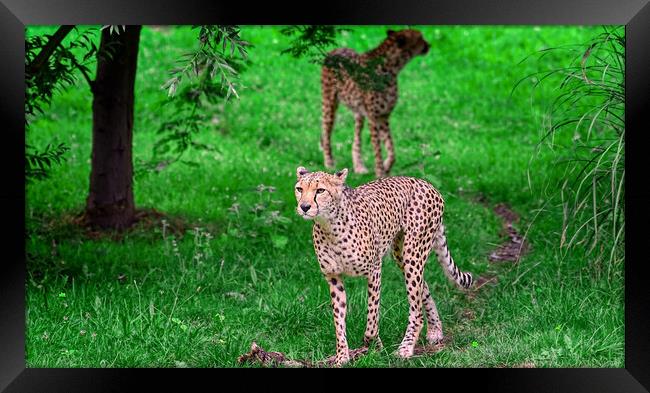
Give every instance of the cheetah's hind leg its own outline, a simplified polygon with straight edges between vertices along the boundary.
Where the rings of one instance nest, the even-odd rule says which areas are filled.
[[[335,117],[339,102],[337,94],[335,77],[329,69],[323,67],[322,76],[322,125],[321,146],[324,156],[324,163],[327,168],[331,169],[335,167],[331,149],[331,135],[335,120]]]
[[[375,342],[376,348],[381,349],[383,346],[378,333],[381,284],[381,260],[377,269],[369,274],[368,279],[368,309],[366,330],[364,336],[364,346],[368,347]]]
[[[352,151],[353,169],[355,173],[360,174],[367,174],[368,170],[365,166],[363,162],[362,156],[361,139],[361,135],[363,128],[365,119],[363,115],[356,113],[355,116],[355,121],[354,138],[353,142]]]
[[[382,129],[381,140],[385,147],[387,152],[387,158],[383,162],[384,171],[388,175],[392,168],[395,161],[395,157],[394,146],[390,131],[388,120],[386,120],[385,127]]]
[[[440,320],[436,305],[431,295],[427,284],[424,280],[424,276],[422,276],[422,303],[427,322],[427,331],[426,336],[427,342],[431,345],[437,344],[443,341],[443,334],[441,320]],[[408,278],[404,270],[403,249],[404,251],[404,236],[403,232],[400,232],[394,241],[392,253],[394,260],[404,275],[406,280]]]

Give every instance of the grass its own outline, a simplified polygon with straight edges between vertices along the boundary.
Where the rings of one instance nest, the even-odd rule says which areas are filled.
[[[83,209],[88,188],[91,138],[91,96],[84,81],[56,97],[49,112],[31,123],[28,143],[41,147],[54,140],[71,146],[67,161],[52,172],[51,178],[27,186],[27,324],[26,359],[28,367],[238,367],[236,357],[248,351],[253,340],[268,350],[284,352],[292,357],[319,360],[334,353],[335,336],[326,283],[320,274],[311,243],[311,225],[294,214],[295,167],[321,169],[319,67],[280,53],[290,41],[273,28],[246,27],[242,36],[255,45],[250,51],[251,65],[242,75],[241,98],[215,108],[213,123],[198,138],[216,148],[216,152],[191,151],[187,158],[201,162],[199,167],[178,164],[135,178],[136,206],[164,211],[171,222],[137,228],[117,240],[88,238],[67,221]],[[402,274],[387,256],[382,281],[380,333],[385,349],[365,356],[349,367],[517,367],[528,363],[538,367],[624,367],[623,266],[612,266],[608,275],[596,275],[593,258],[586,249],[559,249],[563,210],[544,204],[543,186],[563,175],[552,149],[537,151],[535,146],[544,133],[546,107],[558,93],[549,85],[511,89],[519,79],[540,69],[539,63],[519,61],[542,48],[585,42],[600,31],[598,27],[426,27],[421,29],[433,46],[427,56],[415,59],[400,73],[400,100],[390,119],[398,157],[392,174],[428,178],[446,199],[446,223],[450,251],[461,268],[476,275],[498,272],[498,283],[471,300],[448,283],[435,262],[424,271],[451,343],[439,354],[402,361],[392,355],[405,331],[408,310]],[[156,130],[165,115],[166,92],[160,89],[180,55],[196,45],[196,32],[188,28],[156,29],[143,28],[136,84],[134,160],[150,158]],[[506,201],[522,217],[518,227],[532,243],[532,251],[516,265],[489,264],[488,255],[501,240],[499,220],[490,209],[472,200],[481,193],[493,204]],[[361,345],[365,326],[366,281],[352,278],[345,281],[348,298],[348,337],[351,348]],[[338,166],[351,168],[352,114],[340,108],[333,136],[333,153]],[[367,51],[382,39],[387,27],[357,27],[340,38],[340,44]],[[371,168],[373,160],[366,127],[363,142],[365,163]],[[353,187],[371,180],[373,175],[348,175]],[[175,219],[190,223],[186,234],[171,231]],[[561,53],[551,53],[542,60],[554,64],[566,60]],[[32,27],[27,34],[50,32],[53,27]]]

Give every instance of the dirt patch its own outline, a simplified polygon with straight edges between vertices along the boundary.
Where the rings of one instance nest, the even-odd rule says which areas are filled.
[[[481,204],[488,208],[492,208],[495,214],[501,218],[502,222],[502,228],[501,233],[507,240],[496,248],[488,257],[490,262],[510,262],[517,263],[521,257],[530,250],[530,245],[523,236],[522,237],[513,225],[519,221],[520,217],[507,203],[499,203],[491,207],[491,204],[487,197],[481,193],[471,195],[467,194],[465,195],[470,200],[475,203]]]
[[[488,257],[489,261],[495,264],[500,264],[508,262],[513,264],[518,263],[521,257],[530,250],[530,245],[525,238],[521,236],[513,224],[517,223],[520,219],[519,215],[515,212],[505,203],[500,203],[491,208],[497,216],[501,218],[502,224],[501,235],[505,238],[503,243],[499,245],[492,251]],[[470,289],[464,291],[469,299],[475,299],[483,287],[487,285],[492,286],[496,285],[498,281],[498,275],[494,272],[487,272],[475,279],[475,282]],[[471,198],[473,202],[482,204],[487,207],[492,206],[484,195],[480,194]]]
[[[507,241],[501,245],[489,255],[490,262],[510,262],[517,263],[522,255],[529,251],[530,247],[529,243],[518,232],[514,227],[513,224],[519,221],[519,217],[507,204],[501,203],[496,205],[493,209],[498,216],[502,218],[502,234],[507,237]]]
[[[86,236],[90,238],[97,239],[108,237],[114,240],[120,240],[126,235],[142,232],[145,233],[150,233],[156,228],[161,228],[165,226],[167,234],[172,234],[176,236],[182,236],[185,232],[191,228],[191,224],[183,218],[171,216],[152,208],[145,208],[136,210],[134,217],[134,223],[128,228],[121,231],[99,230],[88,224],[83,213],[77,216],[74,222],[84,230]]]
[[[507,204],[503,203],[498,203],[492,210],[498,215],[506,222],[511,223],[519,221],[519,215],[514,212]]]
[[[128,228],[120,231],[114,230],[100,230],[91,226],[87,221],[84,212],[70,212],[55,216],[34,218],[39,224],[32,229],[35,233],[46,235],[54,235],[57,241],[81,237],[94,240],[105,239],[113,241],[121,241],[127,236],[152,237],[158,238],[163,227],[166,235],[172,235],[178,238],[182,237],[189,231],[197,227],[205,229],[213,235],[219,233],[219,226],[214,223],[193,222],[181,216],[175,216],[164,213],[152,208],[142,208],[135,212],[133,224]]]

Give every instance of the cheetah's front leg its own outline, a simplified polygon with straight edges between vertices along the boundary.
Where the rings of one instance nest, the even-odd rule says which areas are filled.
[[[330,289],[331,303],[333,311],[337,343],[336,350],[335,365],[340,366],[348,362],[349,360],[349,349],[346,336],[346,325],[345,321],[346,315],[346,295],[343,283],[340,276],[328,276],[327,278]]]

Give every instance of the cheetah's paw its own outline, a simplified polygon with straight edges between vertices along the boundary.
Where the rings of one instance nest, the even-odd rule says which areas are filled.
[[[414,352],[414,346],[412,345],[410,346],[400,346],[396,354],[399,358],[407,359],[413,356]]]
[[[435,330],[428,331],[426,337],[427,341],[430,345],[434,345],[442,342],[444,338],[442,331],[437,329]]]

